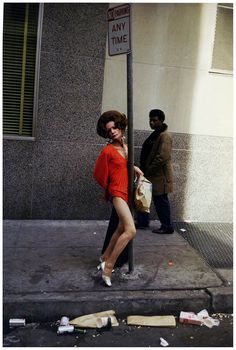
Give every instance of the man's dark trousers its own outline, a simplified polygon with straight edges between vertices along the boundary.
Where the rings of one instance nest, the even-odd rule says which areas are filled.
[[[159,195],[153,196],[153,200],[156,211],[158,216],[161,223],[161,229],[166,230],[173,230],[173,226],[171,218],[170,204],[169,202],[168,195],[166,194],[161,194],[163,195]]]
[[[161,194],[163,195],[159,195],[153,196],[153,202],[159,219],[161,223],[161,229],[166,230],[173,230],[173,226],[171,218],[170,204],[169,202],[168,195],[166,194]],[[137,225],[141,227],[148,227],[149,225],[149,213],[147,213],[137,212],[137,218],[136,216],[137,221]]]

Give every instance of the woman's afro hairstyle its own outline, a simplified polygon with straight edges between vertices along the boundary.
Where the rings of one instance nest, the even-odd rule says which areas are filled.
[[[113,110],[105,112],[100,116],[100,117],[97,123],[97,131],[98,135],[104,138],[108,138],[108,134],[105,126],[106,126],[107,123],[111,121],[114,121],[115,125],[115,127],[119,129],[124,131],[127,125],[127,119],[126,115],[117,111]]]

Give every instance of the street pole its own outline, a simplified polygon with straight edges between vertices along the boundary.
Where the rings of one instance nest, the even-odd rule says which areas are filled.
[[[127,54],[127,104],[128,126],[128,176],[129,180],[128,189],[128,194],[130,209],[133,217],[133,193],[134,171],[134,157],[133,134],[133,73],[132,64],[133,62],[132,51]],[[129,273],[133,272],[134,268],[134,263],[133,244],[133,240],[129,242]]]
[[[129,206],[133,217],[133,196],[134,168],[134,158],[133,135],[133,74],[132,65],[133,61],[132,52],[131,28],[132,24],[131,9],[131,4],[124,4],[111,8],[109,8],[107,12],[108,28],[108,52],[110,56],[121,54],[127,54],[127,105],[128,127],[128,176],[129,180],[128,183],[128,194]],[[133,242],[131,241],[128,246],[129,256],[129,272],[131,273],[134,269]]]

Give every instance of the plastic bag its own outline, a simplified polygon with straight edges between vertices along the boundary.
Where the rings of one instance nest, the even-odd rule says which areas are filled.
[[[135,206],[138,211],[145,212],[150,212],[150,209],[152,197],[152,186],[151,182],[141,175],[137,180],[136,183],[134,195],[134,200]]]

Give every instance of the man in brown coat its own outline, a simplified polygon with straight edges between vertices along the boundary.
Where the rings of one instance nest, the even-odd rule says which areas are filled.
[[[171,216],[170,205],[168,197],[168,193],[173,192],[173,173],[171,160],[172,140],[171,135],[167,132],[168,126],[164,123],[165,117],[164,112],[158,109],[154,109],[149,112],[150,127],[155,131],[147,138],[143,144],[140,157],[140,167],[147,179],[152,182],[153,190],[153,200],[156,211],[161,224],[161,228],[153,230],[154,233],[164,234],[168,233],[169,234],[174,232]],[[145,213],[137,212],[136,225],[137,228],[144,228],[149,226],[149,213]]]

